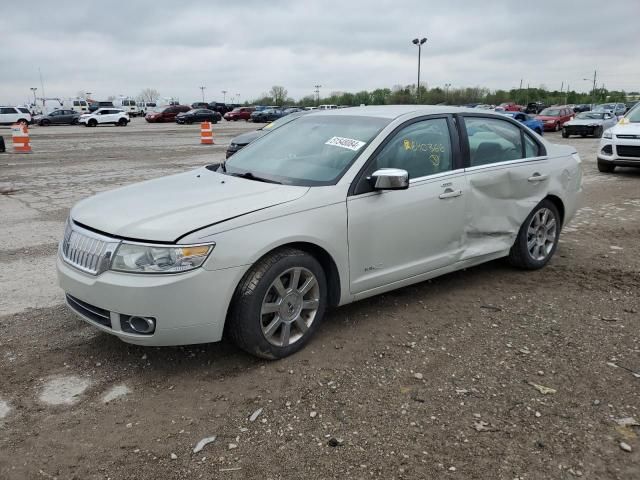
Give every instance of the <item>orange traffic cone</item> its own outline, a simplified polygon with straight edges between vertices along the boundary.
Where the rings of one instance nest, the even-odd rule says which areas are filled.
[[[211,122],[207,121],[201,123],[201,144],[214,144],[213,134],[213,130]]]
[[[17,153],[30,153],[32,152],[30,144],[29,133],[28,128],[26,124],[13,124],[12,127],[12,137],[14,152]]]

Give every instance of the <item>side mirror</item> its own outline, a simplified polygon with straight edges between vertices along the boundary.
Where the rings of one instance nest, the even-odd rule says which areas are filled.
[[[368,180],[369,180],[375,190],[403,190],[409,188],[409,174],[406,170],[393,168],[383,168],[374,172]]]

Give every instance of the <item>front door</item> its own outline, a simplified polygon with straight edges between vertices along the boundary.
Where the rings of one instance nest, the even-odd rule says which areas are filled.
[[[457,136],[452,135],[449,117],[416,120],[395,132],[367,165],[354,193],[347,199],[348,219],[349,260],[351,292],[357,294],[388,285],[455,263],[462,252],[462,235],[465,212],[466,181],[460,161]],[[375,191],[367,185],[367,177],[380,168],[398,168],[408,171],[411,180],[408,190]]]

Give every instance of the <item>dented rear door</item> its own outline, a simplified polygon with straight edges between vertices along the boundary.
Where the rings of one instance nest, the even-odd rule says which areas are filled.
[[[465,116],[461,126],[463,140],[467,155],[466,175],[469,193],[467,197],[467,218],[464,234],[464,245],[462,260],[509,251],[523,222],[536,205],[547,195],[551,171],[550,164],[543,145],[519,125],[497,117]]]

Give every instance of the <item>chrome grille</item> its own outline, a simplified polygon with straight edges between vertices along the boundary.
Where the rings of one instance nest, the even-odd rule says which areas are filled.
[[[72,224],[68,221],[63,240],[61,244],[61,254],[65,262],[82,271],[89,274],[96,275],[104,272],[109,268],[112,256],[120,242],[113,239],[87,230]]]

